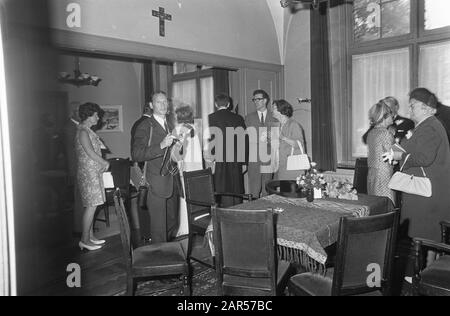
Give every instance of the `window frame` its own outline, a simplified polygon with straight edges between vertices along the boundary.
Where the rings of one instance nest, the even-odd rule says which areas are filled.
[[[209,77],[213,77],[213,68],[205,69],[201,69],[202,65],[197,65],[197,70],[193,72],[190,72],[178,74],[173,74],[171,80],[170,85],[172,90],[173,86],[173,83],[178,82],[186,81],[195,79],[196,83],[196,101],[195,118],[201,118],[202,103],[201,92],[201,79]]]
[[[410,34],[361,42],[355,41],[354,32],[354,7],[352,3],[351,9],[347,10],[347,33],[350,39],[348,49],[346,61],[347,67],[347,99],[350,106],[341,105],[339,111],[344,123],[341,128],[340,132],[344,141],[342,145],[342,156],[338,158],[338,168],[353,168],[357,157],[352,156],[352,132],[353,120],[352,116],[353,110],[353,103],[352,94],[353,90],[352,81],[353,76],[352,63],[352,59],[354,55],[358,55],[397,49],[408,47],[410,54],[410,80],[409,85],[411,89],[419,85],[419,55],[420,47],[423,45],[450,41],[450,26],[431,30],[425,30],[425,14],[424,10],[425,6],[424,0],[411,0],[410,19],[411,23],[410,28]]]

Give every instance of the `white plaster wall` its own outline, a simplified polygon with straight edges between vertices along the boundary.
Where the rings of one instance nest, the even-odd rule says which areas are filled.
[[[69,103],[76,101],[81,103],[88,102],[93,102],[101,105],[122,105],[123,119],[123,132],[104,132],[98,131],[99,136],[104,140],[111,153],[107,157],[120,157],[125,158],[130,157],[130,131],[133,124],[141,115],[142,102],[141,85],[142,64],[93,58],[80,57],[80,70],[98,76],[103,79],[97,87],[89,86],[82,86],[78,88],[76,86],[65,84],[61,84],[61,89],[68,92]],[[61,56],[59,69],[70,72],[73,68],[73,57],[69,56]]]
[[[308,153],[310,156],[312,152],[311,135],[311,105],[308,103],[298,103],[297,98],[309,98],[311,97],[310,56],[310,12],[306,9],[293,14],[288,14],[287,18],[285,54],[284,81],[285,79],[285,99],[294,106],[294,116],[302,125],[305,131]]]
[[[273,64],[281,64],[279,45],[273,19],[266,1],[260,0],[127,0],[50,0],[51,16],[51,24],[53,28],[150,44],[161,46],[201,52]],[[78,3],[81,8],[81,27],[69,28],[66,24],[67,14],[66,9],[69,3]],[[152,16],[152,10],[157,10],[160,6],[165,8],[165,12],[172,15],[172,21],[166,21],[166,37],[159,36],[159,19]]]

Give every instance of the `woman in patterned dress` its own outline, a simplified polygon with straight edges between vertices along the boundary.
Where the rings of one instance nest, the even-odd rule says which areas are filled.
[[[102,205],[105,201],[105,192],[102,179],[102,173],[109,169],[109,163],[101,157],[101,152],[102,142],[97,134],[90,128],[98,124],[99,118],[98,113],[102,111],[98,104],[92,103],[85,103],[80,105],[79,112],[80,122],[75,139],[75,148],[77,159],[77,179],[83,206],[85,209],[82,222],[82,235],[79,244],[80,249],[95,250],[100,249],[106,241],[96,239],[93,234],[93,222],[96,209],[98,205]]]
[[[393,166],[388,163],[383,161],[382,155],[389,150],[394,143],[394,132],[390,127],[393,122],[393,114],[389,106],[382,100],[370,108],[369,113],[370,127],[367,134],[368,156],[368,168],[367,189],[369,195],[384,196],[390,198],[393,204],[395,204],[395,193],[387,187],[393,173]]]
[[[293,118],[293,106],[285,100],[273,100],[273,117],[277,119],[280,123],[280,132],[278,156],[276,159],[278,160],[278,170],[275,175],[275,179],[280,180],[296,180],[302,171],[298,170],[287,170],[287,160],[294,147],[294,154],[306,153],[306,145],[303,127],[298,121]],[[300,143],[302,147],[301,149],[299,143]]]

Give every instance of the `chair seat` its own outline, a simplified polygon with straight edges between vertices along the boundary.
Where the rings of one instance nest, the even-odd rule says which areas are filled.
[[[310,272],[298,274],[290,278],[289,283],[289,290],[297,295],[322,296],[331,296],[332,288],[332,282],[335,269],[331,268],[327,270],[325,276],[315,273]]]
[[[193,220],[192,225],[193,225],[200,228],[202,232],[206,231],[207,228],[211,222],[211,217],[210,210],[209,208],[202,211],[196,211],[195,215],[192,216],[194,217]]]
[[[334,274],[334,268],[329,268],[324,276],[319,274],[310,272],[306,273],[298,274],[292,277],[289,282],[289,289],[297,294],[303,295],[316,296],[331,296],[332,290],[332,282]],[[382,296],[382,293],[379,291],[373,291],[368,293],[356,295],[354,296]]]
[[[420,283],[422,284],[449,289],[450,287],[450,256],[442,256],[425,269],[420,273],[421,279]]]
[[[232,285],[235,287],[247,287],[252,288],[267,289],[269,292],[271,287],[270,280],[266,278],[251,278],[241,277],[224,274],[222,279],[225,287],[227,283]],[[290,277],[293,273],[293,269],[290,263],[286,261],[280,260],[278,261],[277,280],[277,292],[281,294],[284,290]]]
[[[182,273],[187,266],[185,253],[182,248],[180,242],[170,242],[166,243],[158,243],[140,247],[134,250],[133,255],[133,271],[137,273],[141,270],[146,270],[146,274],[148,275],[148,270],[154,270],[154,275],[168,275]]]

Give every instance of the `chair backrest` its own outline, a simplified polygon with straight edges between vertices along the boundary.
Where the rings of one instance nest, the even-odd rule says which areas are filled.
[[[358,193],[367,194],[367,183],[368,169],[368,165],[367,158],[357,158],[355,164],[353,186],[357,191]]]
[[[108,160],[110,164],[110,165],[115,187],[119,187],[123,190],[128,190],[130,182],[130,159],[128,158],[112,158]]]
[[[114,193],[114,203],[116,214],[118,220],[123,251],[124,257],[126,261],[127,268],[131,268],[132,262],[132,253],[131,238],[130,227],[123,200],[121,196],[121,192],[118,188]]]
[[[188,172],[183,172],[183,176],[185,188],[185,196],[187,204],[188,216],[192,216],[195,217],[196,213],[200,211],[204,211],[205,207],[210,207],[215,204],[214,185],[213,179],[212,172],[210,168],[206,169]]]
[[[216,251],[216,265],[218,288],[218,295],[276,295],[277,271],[275,220],[273,210],[252,210],[226,209],[213,207],[214,244]]]
[[[353,218],[345,217],[340,219],[340,224],[335,267],[334,272],[332,291],[332,295],[348,295],[363,294],[381,289],[384,295],[390,295],[392,274],[391,271],[398,221],[398,210],[390,213],[362,218]]]

